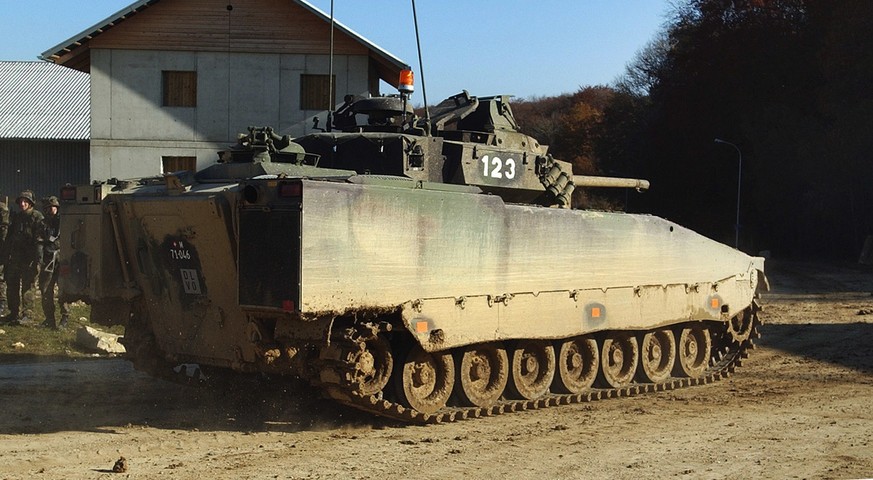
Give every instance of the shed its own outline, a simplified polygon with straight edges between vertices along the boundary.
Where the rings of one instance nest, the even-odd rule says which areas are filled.
[[[84,183],[88,182],[90,125],[89,104],[89,74],[43,61],[0,61],[0,196],[15,198],[23,189],[32,189],[38,197],[57,195],[60,187],[67,183]]]
[[[41,54],[44,59],[91,74],[91,148],[90,175],[92,179],[127,178],[155,175],[168,171],[201,169],[215,162],[218,150],[223,150],[250,126],[272,126],[277,132],[297,136],[313,131],[313,118],[320,117],[322,127],[327,111],[340,105],[345,94],[378,95],[380,80],[396,86],[400,71],[408,65],[303,0],[139,0]]]

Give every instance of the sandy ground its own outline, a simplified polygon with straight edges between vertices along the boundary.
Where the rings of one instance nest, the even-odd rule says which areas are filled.
[[[0,478],[130,479],[317,478],[521,479],[534,478],[873,478],[873,273],[850,266],[836,267],[813,264],[769,265],[773,291],[765,296],[763,340],[735,376],[712,385],[433,426],[405,426],[355,412],[311,396],[289,393],[287,387],[246,385],[233,394],[176,385],[146,377],[119,359],[0,366]],[[113,464],[122,456],[127,460],[127,473],[112,473]]]

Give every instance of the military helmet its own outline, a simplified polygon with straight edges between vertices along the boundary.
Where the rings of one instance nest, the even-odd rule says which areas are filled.
[[[20,193],[16,200],[16,203],[23,199],[27,200],[31,205],[34,205],[35,203],[33,192],[29,190],[25,190]]]
[[[46,198],[45,197],[44,202],[46,207],[55,206],[55,207],[59,207],[60,206],[58,198],[55,196],[50,196]]]

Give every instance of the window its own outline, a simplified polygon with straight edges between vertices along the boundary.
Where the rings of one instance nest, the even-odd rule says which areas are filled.
[[[185,170],[195,172],[196,170],[196,157],[192,156],[162,156],[162,173],[170,173]]]
[[[330,103],[331,82],[335,86],[335,76],[333,77],[334,82],[329,81],[330,75],[311,75],[303,74],[301,77],[301,83],[300,106],[301,110],[327,110],[333,107]],[[333,101],[336,102],[335,89],[334,89]]]
[[[163,106],[172,107],[197,107],[197,72],[193,71],[162,71],[162,80]]]

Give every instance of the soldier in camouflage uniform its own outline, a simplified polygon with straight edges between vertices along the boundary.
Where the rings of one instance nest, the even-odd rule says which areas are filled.
[[[6,238],[10,220],[9,215],[9,210],[5,200],[0,201],[0,252],[2,252],[4,242]],[[0,260],[0,315],[5,314],[7,306],[7,290],[5,280],[3,276],[3,271],[2,260]]]
[[[58,197],[50,196],[44,200],[45,234],[43,241],[43,248],[40,263],[39,284],[42,305],[45,316],[45,320],[42,325],[54,329],[66,327],[70,313],[70,306],[66,303],[60,303],[61,317],[60,324],[56,323],[54,294],[59,272],[57,267],[60,244],[59,236],[60,222]]]
[[[4,273],[7,284],[8,306],[10,313],[2,318],[3,323],[26,324],[33,322],[34,290],[45,230],[43,214],[35,208],[34,193],[28,190],[21,193],[16,200],[20,210],[12,215],[9,230],[0,257],[4,266]]]

